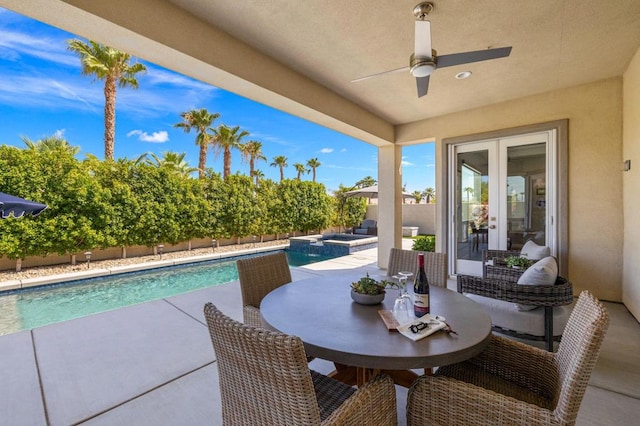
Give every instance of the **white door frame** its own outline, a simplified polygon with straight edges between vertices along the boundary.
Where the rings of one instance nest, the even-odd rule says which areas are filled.
[[[548,131],[555,134],[555,146],[547,145],[547,169],[555,172],[548,174],[550,179],[555,179],[555,182],[547,182],[548,187],[553,184],[556,190],[553,200],[547,201],[554,203],[555,216],[551,218],[553,233],[546,238],[552,238],[554,242],[555,254],[558,260],[560,275],[568,276],[568,175],[567,171],[568,159],[568,120],[559,120],[551,122],[537,124],[470,135],[443,139],[439,149],[440,164],[444,165],[440,171],[439,176],[438,191],[445,196],[439,198],[437,211],[438,221],[438,240],[437,250],[449,253],[454,251],[450,236],[453,232],[454,220],[450,204],[450,171],[452,166],[450,162],[451,145],[504,138]],[[455,263],[450,260],[454,257],[450,256],[449,272],[453,274]]]

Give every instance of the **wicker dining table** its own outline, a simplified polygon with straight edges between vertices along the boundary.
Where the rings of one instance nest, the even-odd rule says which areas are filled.
[[[363,305],[353,302],[350,296],[350,283],[359,279],[363,275],[333,274],[297,281],[284,285],[270,292],[262,301],[260,307],[263,325],[267,328],[300,337],[303,342],[307,355],[331,361],[336,365],[335,377],[348,383],[361,385],[372,375],[382,371],[389,372],[398,384],[408,386],[417,375],[409,370],[441,366],[466,360],[480,353],[489,342],[491,327],[490,317],[481,306],[459,293],[439,287],[430,286],[431,314],[442,316],[457,334],[450,334],[440,331],[415,342],[395,331],[389,331],[379,314],[378,310],[391,310],[398,291],[389,289],[382,304],[372,305]]]

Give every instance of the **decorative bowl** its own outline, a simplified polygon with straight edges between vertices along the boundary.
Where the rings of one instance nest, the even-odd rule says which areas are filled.
[[[351,291],[351,298],[357,303],[365,305],[373,305],[381,303],[385,297],[385,293],[373,295],[365,294],[358,293],[352,290]]]

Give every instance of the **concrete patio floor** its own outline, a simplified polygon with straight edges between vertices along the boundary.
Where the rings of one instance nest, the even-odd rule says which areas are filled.
[[[233,318],[242,319],[241,299],[239,284],[235,282],[223,285],[0,337],[0,425],[66,425],[77,424],[100,425],[182,425],[221,424],[221,408],[215,359],[202,312],[204,303],[211,301]],[[622,304],[606,303],[612,320],[602,351],[582,404],[577,423],[581,425],[636,425],[640,413],[640,325]],[[348,256],[292,269],[293,280],[301,280],[319,274],[340,274],[347,270],[380,273],[376,265],[376,248]],[[406,389],[397,387],[399,425],[405,424]],[[331,370],[332,363],[315,359],[310,367],[325,373]]]

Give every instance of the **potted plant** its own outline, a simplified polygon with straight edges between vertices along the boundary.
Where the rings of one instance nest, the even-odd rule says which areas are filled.
[[[384,280],[378,281],[370,277],[367,272],[366,276],[351,284],[351,298],[356,302],[362,304],[376,304],[381,303],[384,299],[387,287],[394,287],[398,285],[394,282]]]
[[[508,256],[505,260],[507,266],[512,268],[519,269],[527,269],[530,265],[531,262],[527,258],[519,256]]]

